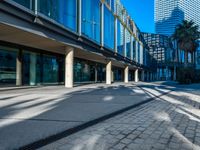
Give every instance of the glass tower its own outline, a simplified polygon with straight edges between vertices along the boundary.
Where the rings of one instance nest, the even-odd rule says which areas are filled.
[[[155,0],[154,16],[155,26],[155,32],[158,34],[168,35],[172,35],[177,25],[178,24],[182,22],[182,20],[193,20],[196,24],[200,25],[200,0]]]

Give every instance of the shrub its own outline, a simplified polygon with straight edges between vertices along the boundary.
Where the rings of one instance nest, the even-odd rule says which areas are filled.
[[[188,67],[186,68],[178,68],[177,73],[177,81],[181,84],[189,84],[194,83],[199,81],[199,79],[197,77],[196,71],[197,72],[194,67]]]

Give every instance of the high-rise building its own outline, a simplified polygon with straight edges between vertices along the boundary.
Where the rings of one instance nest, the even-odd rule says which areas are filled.
[[[187,21],[193,20],[196,24],[200,25],[200,0],[155,0],[154,16],[155,26],[155,32],[158,34],[168,35],[172,35],[177,25],[178,24],[182,22],[182,20],[189,20]]]

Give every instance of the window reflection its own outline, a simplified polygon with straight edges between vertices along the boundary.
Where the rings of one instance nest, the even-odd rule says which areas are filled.
[[[114,50],[114,17],[111,12],[110,12],[106,6],[105,5],[104,14],[104,45],[107,47],[112,48],[110,49]]]
[[[122,24],[121,24],[119,20],[117,20],[117,49],[119,54],[123,55],[124,41],[124,28]]]
[[[77,11],[76,7],[77,3],[76,0],[38,0],[39,8],[40,13],[41,13],[57,21],[67,27],[73,30],[74,31],[76,31],[76,21]]]
[[[8,50],[2,47],[0,47],[0,85],[3,84],[16,84],[16,63],[17,51],[12,50]]]
[[[98,0],[82,0],[82,33],[89,38],[99,43],[100,43],[100,1]]]

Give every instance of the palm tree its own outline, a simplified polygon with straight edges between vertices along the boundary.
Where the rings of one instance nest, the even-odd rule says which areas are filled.
[[[172,37],[173,37],[173,39],[177,41],[177,44],[180,49],[184,50],[184,58],[185,66],[187,66],[188,62],[188,53],[189,51],[192,55],[192,61],[194,64],[194,54],[198,46],[198,45],[196,41],[200,38],[199,26],[197,25],[192,21],[182,20],[184,21],[180,24],[178,24]]]

